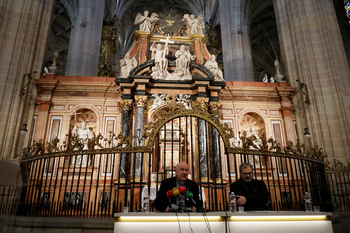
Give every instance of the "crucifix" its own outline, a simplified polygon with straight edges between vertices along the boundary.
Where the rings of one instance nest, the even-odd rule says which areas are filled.
[[[72,113],[70,116],[74,115],[75,117],[75,126],[77,122],[77,115],[84,114],[81,112],[77,113],[75,110],[73,115]]]
[[[167,56],[168,54],[168,50],[169,52],[168,47],[168,43],[174,44],[176,42],[174,41],[169,40],[169,36],[168,35],[164,41],[164,39],[160,39],[161,42],[165,42],[163,56],[164,59],[166,54]]]

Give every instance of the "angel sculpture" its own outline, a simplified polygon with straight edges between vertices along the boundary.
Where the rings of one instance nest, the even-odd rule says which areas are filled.
[[[154,98],[153,104],[150,109],[149,111],[151,112],[153,110],[164,104],[165,104],[166,100],[165,100],[167,95],[165,94],[152,94],[152,95]]]
[[[140,24],[140,31],[150,31],[151,29],[151,25],[153,21],[158,20],[158,15],[156,13],[152,13],[151,17],[148,17],[149,11],[145,10],[147,11],[144,11],[144,15],[143,15],[140,13],[137,14],[136,17],[134,24]]]
[[[187,21],[187,22],[190,27],[191,33],[194,34],[203,34],[203,30],[205,27],[203,17],[202,15],[199,15],[197,19],[194,14],[190,15],[185,13],[183,21]]]

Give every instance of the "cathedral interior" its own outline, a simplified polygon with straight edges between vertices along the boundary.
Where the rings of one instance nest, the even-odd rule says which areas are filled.
[[[145,195],[150,197],[152,213],[156,211],[153,201],[162,179],[174,176],[175,165],[181,161],[190,165],[189,178],[199,183],[201,199],[208,211],[228,211],[229,184],[240,178],[238,168],[241,163],[250,162],[254,168],[254,178],[265,181],[269,194],[268,209],[274,211],[304,211],[304,193],[311,193],[313,202],[326,211],[340,215],[350,210],[350,96],[350,1],[337,0],[152,0],[5,0],[0,3],[0,127],[0,232],[9,232],[22,226],[20,222],[5,223],[6,219],[15,216],[111,219],[114,213],[122,212],[126,206],[131,212],[142,210]],[[333,227],[335,232],[342,232],[350,227],[338,219],[339,225]]]

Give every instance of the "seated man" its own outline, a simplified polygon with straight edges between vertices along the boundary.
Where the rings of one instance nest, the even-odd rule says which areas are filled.
[[[237,198],[237,202],[236,202],[238,206],[244,206],[245,211],[258,210],[266,210],[268,201],[268,192],[265,183],[261,180],[257,180],[253,178],[253,168],[251,164],[247,163],[242,163],[239,168],[240,172],[240,179],[230,185],[230,192],[234,192]]]
[[[199,188],[197,183],[193,181],[188,179],[189,167],[188,163],[183,162],[179,162],[175,168],[175,172],[176,176],[171,178],[166,179],[161,182],[160,188],[157,194],[155,201],[155,206],[158,211],[167,212],[175,211],[174,207],[176,207],[176,199],[174,196],[171,201],[173,204],[169,207],[169,201],[167,197],[167,192],[175,187],[179,188],[181,186],[185,187],[187,191],[191,191],[193,194],[193,199],[192,203],[191,200],[189,204],[188,200],[184,200],[186,207],[192,207],[194,211],[197,208],[202,208],[203,203],[199,198]],[[184,198],[184,196],[180,195],[179,199]],[[195,204],[193,202],[194,200]]]

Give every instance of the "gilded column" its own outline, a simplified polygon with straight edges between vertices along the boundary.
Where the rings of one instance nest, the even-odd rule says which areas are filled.
[[[212,143],[214,160],[215,176],[216,180],[220,182],[221,180],[222,174],[221,161],[220,142],[220,135],[217,129],[213,126],[212,127]],[[212,114],[216,114],[215,115],[216,120],[218,118],[219,108],[219,103],[217,102],[210,102],[210,110]]]

